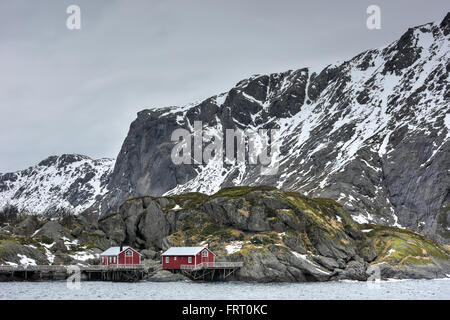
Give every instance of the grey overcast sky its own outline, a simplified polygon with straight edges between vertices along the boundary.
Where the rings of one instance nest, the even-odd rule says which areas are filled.
[[[440,21],[450,9],[450,1],[378,0],[328,0],[301,1],[229,0],[160,0],[156,1],[118,0],[42,0],[38,1],[2,0],[0,4],[0,173],[24,169],[51,155],[70,153],[84,154],[94,158],[116,157],[130,125],[139,110],[146,108],[184,104],[226,91],[240,80],[254,74],[272,73],[309,66],[324,66],[335,61],[348,59],[364,50],[383,46],[398,38],[410,27],[433,21]],[[70,31],[66,27],[66,7],[75,3],[81,7],[81,30]],[[366,9],[371,3],[381,7],[381,30],[366,29]]]

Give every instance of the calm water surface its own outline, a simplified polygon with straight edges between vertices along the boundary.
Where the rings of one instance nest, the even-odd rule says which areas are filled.
[[[0,299],[127,299],[222,299],[227,300],[256,299],[275,300],[291,299],[300,300],[329,299],[335,300],[346,299],[450,299],[450,282],[447,278],[440,280],[419,280],[385,281],[370,286],[365,282],[347,282],[301,283],[276,283],[262,284],[235,282],[221,283],[204,283],[182,282],[159,283],[142,281],[135,283],[121,283],[90,281],[82,281],[80,289],[69,289],[65,281],[33,282],[6,282],[0,283]]]

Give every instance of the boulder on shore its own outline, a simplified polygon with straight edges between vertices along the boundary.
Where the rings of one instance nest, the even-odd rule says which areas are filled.
[[[165,282],[184,281],[190,281],[190,279],[183,275],[178,273],[173,273],[167,270],[159,270],[148,278],[147,280],[149,281],[158,282]]]

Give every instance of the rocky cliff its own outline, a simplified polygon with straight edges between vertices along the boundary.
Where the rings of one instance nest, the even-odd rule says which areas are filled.
[[[123,201],[134,196],[172,194],[195,191],[211,194],[224,187],[238,185],[271,185],[283,189],[295,190],[309,196],[331,198],[343,204],[357,222],[407,227],[445,242],[449,241],[450,160],[449,61],[450,14],[441,22],[427,24],[410,29],[398,40],[382,48],[366,51],[349,60],[314,70],[306,68],[267,75],[256,75],[241,81],[229,91],[188,106],[142,110],[132,124],[120,152],[108,186],[109,191],[99,207],[102,213],[115,212]],[[225,129],[249,129],[278,128],[281,145],[280,169],[276,175],[261,176],[259,166],[230,164],[212,161],[206,165],[174,165],[170,158],[172,148],[171,135],[175,129],[184,128],[191,131],[195,120],[202,121],[204,130],[212,135],[223,133]]]
[[[356,223],[342,206],[330,199],[312,199],[292,191],[284,191],[271,187],[233,187],[224,189],[210,196],[200,193],[192,193],[163,197],[141,197],[127,200],[120,207],[120,211],[103,216],[99,221],[99,228],[116,243],[125,243],[148,252],[156,253],[173,246],[188,246],[209,245],[219,260],[244,261],[244,266],[232,279],[248,281],[323,281],[343,279],[367,280],[376,270],[382,278],[429,278],[446,277],[450,270],[449,249],[419,234],[399,228]]]
[[[141,197],[127,200],[120,207],[120,212],[105,215],[97,221],[88,215],[67,216],[59,220],[39,220],[37,216],[22,218],[16,223],[0,226],[0,263],[12,265],[17,264],[45,264],[96,263],[98,254],[111,245],[126,244],[137,248],[147,260],[143,262],[156,272],[155,277],[161,281],[168,278],[158,273],[161,252],[172,246],[191,246],[208,245],[216,255],[216,261],[244,261],[244,266],[229,280],[256,281],[266,282],[273,281],[326,281],[343,279],[366,280],[378,276],[383,279],[392,278],[445,278],[450,272],[450,252],[447,248],[417,233],[400,228],[356,223],[342,206],[330,199],[312,199],[292,191],[282,191],[271,186],[226,188],[210,196],[200,193],[192,193],[162,197]]]

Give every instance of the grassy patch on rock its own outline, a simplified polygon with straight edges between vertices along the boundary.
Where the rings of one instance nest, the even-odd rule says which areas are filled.
[[[196,209],[208,199],[208,196],[202,193],[196,192],[189,192],[191,193],[187,193],[179,195],[170,196],[170,198],[174,200],[176,204],[183,208],[184,209]]]
[[[374,263],[386,262],[390,264],[427,264],[434,263],[434,259],[443,260],[448,260],[450,257],[450,251],[445,247],[429,239],[422,235],[409,230],[392,227],[369,224],[360,225],[362,229],[373,229],[366,233],[376,249],[377,253],[377,257]]]
[[[219,197],[225,197],[230,198],[241,197],[246,195],[251,192],[258,191],[267,191],[278,190],[274,187],[269,186],[265,186],[261,185],[263,186],[256,186],[252,187],[248,186],[239,186],[224,188],[209,197],[209,199],[213,199]]]

